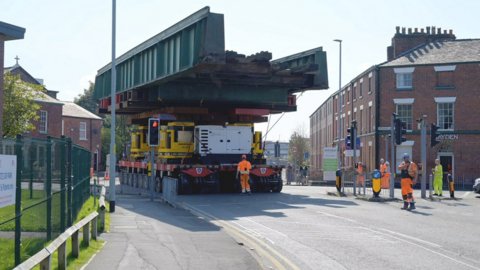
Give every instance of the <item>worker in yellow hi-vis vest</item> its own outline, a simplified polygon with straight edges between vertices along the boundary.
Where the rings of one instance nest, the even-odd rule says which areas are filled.
[[[434,191],[435,193],[432,195],[439,196],[444,196],[442,195],[443,187],[443,168],[441,164],[439,159],[436,159],[435,162],[435,168],[432,168],[432,171],[434,175],[434,179],[433,183]]]

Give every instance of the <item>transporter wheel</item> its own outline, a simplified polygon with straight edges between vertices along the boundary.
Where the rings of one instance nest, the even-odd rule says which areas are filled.
[[[177,182],[177,193],[178,195],[191,194],[192,192],[192,186],[188,178],[185,174],[182,173],[179,178]]]
[[[281,178],[277,177],[276,178],[278,181],[276,185],[272,187],[272,192],[278,193],[282,191],[283,187],[283,182]]]

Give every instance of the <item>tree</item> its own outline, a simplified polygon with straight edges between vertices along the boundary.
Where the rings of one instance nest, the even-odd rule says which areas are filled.
[[[303,123],[302,124],[298,124],[291,136],[289,142],[289,160],[293,163],[298,167],[304,162],[308,163],[305,157],[305,152],[310,152],[310,144],[307,135],[306,129]],[[295,153],[292,152],[292,147],[297,147],[297,152]]]
[[[79,94],[79,96],[74,98],[74,103],[95,114],[97,114],[97,110],[100,106],[95,102],[94,97],[94,91],[95,85],[93,82],[89,81],[89,85],[88,89],[84,89],[84,93],[83,94]],[[102,115],[100,115],[101,118],[105,117]]]
[[[124,115],[116,115],[115,121],[116,125],[115,132],[116,152],[117,160],[121,159],[123,151],[125,145],[130,142],[131,138],[131,134],[135,127],[132,125],[127,125],[128,116]],[[90,81],[88,89],[84,89],[84,93],[77,96],[74,100],[75,103],[80,106],[95,114],[96,114],[99,107],[94,98],[94,92],[95,84]],[[106,160],[106,156],[110,151],[110,145],[111,115],[98,115],[103,118],[102,127],[102,156],[101,158],[103,164]]]
[[[38,121],[39,117],[36,112],[42,107],[36,103],[36,100],[42,100],[45,91],[43,86],[25,82],[21,80],[20,75],[12,76],[8,71],[4,76],[4,102],[3,106],[4,110],[3,119],[3,132],[2,137],[14,137],[18,134],[22,134],[26,131],[34,130],[36,126],[32,125],[32,121]]]

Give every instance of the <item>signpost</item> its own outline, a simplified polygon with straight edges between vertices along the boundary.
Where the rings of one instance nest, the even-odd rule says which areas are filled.
[[[16,195],[15,190],[16,192],[16,184],[17,162],[17,157],[14,155],[0,155],[0,208],[2,208],[10,205],[15,204]]]
[[[323,159],[323,169],[324,177],[323,177],[325,181],[336,181],[337,161],[337,148],[335,147],[326,147],[324,148]]]

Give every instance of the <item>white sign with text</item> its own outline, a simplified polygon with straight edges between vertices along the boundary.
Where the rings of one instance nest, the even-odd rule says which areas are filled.
[[[0,208],[2,208],[10,205],[15,204],[15,197],[16,179],[17,157],[14,155],[0,155]]]

